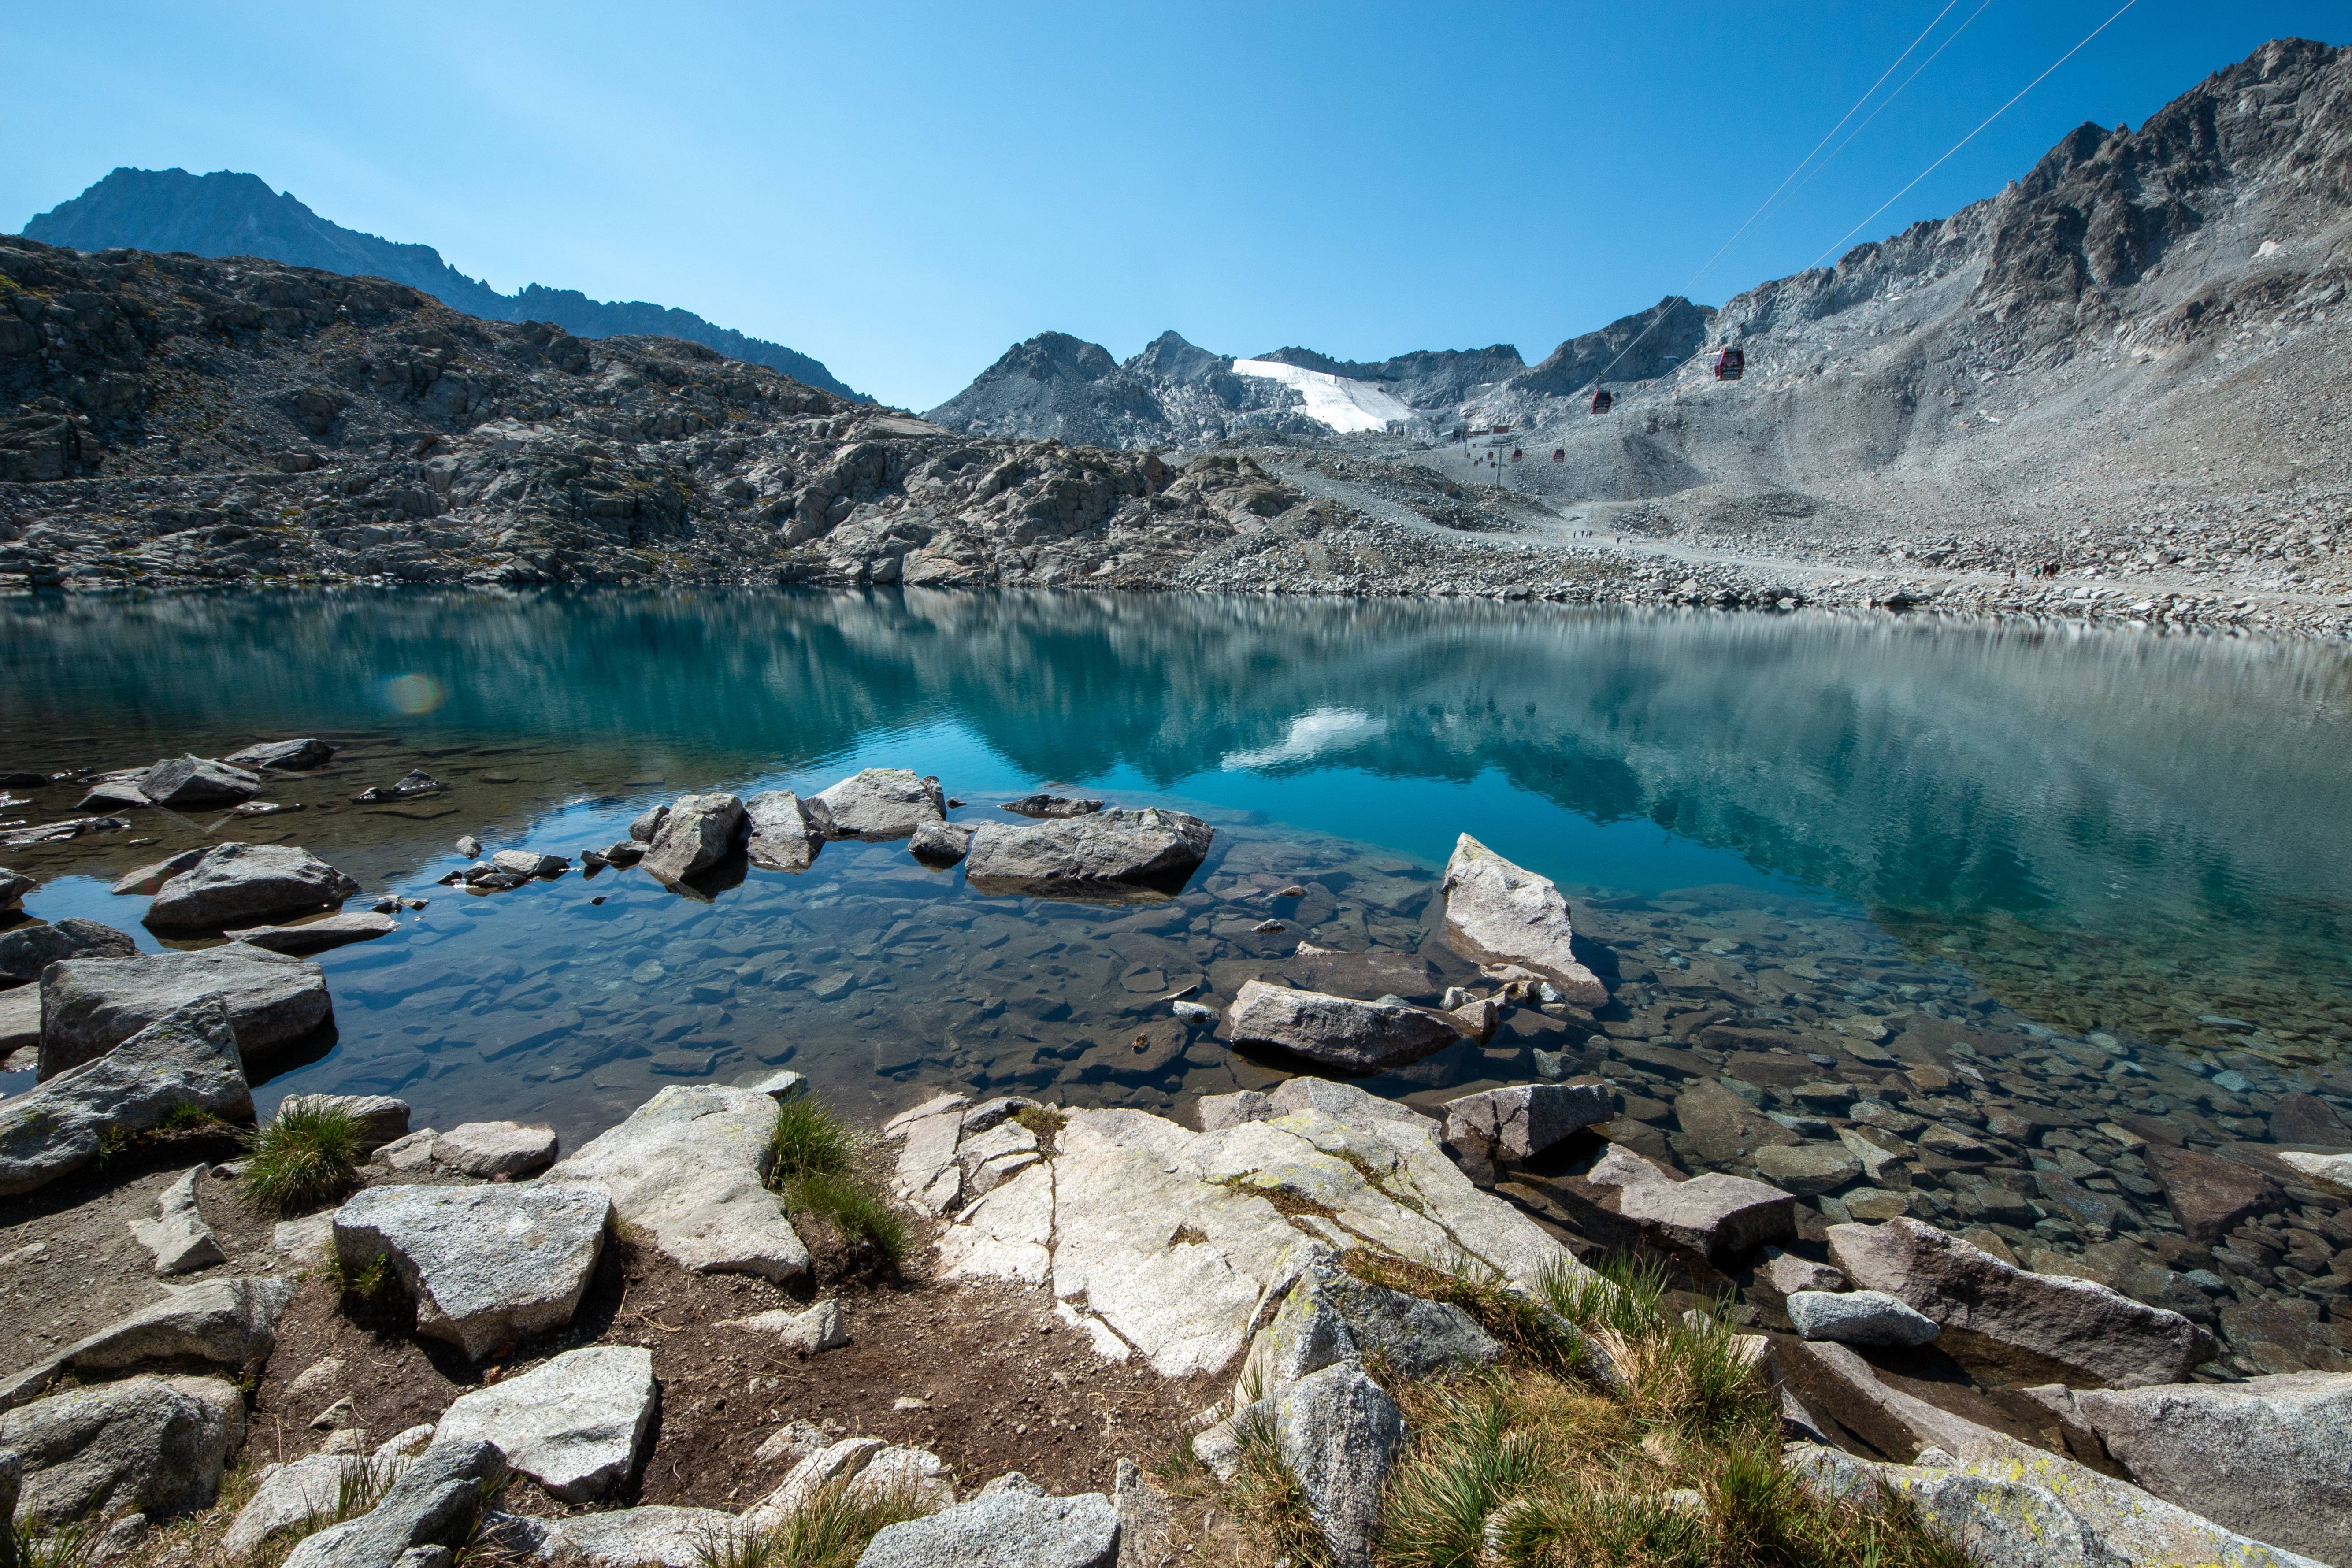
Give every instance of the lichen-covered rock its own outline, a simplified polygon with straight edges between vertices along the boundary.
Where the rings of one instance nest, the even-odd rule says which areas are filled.
[[[603,1190],[550,1182],[466,1187],[393,1185],[365,1188],[335,1212],[333,1238],[341,1267],[355,1274],[387,1258],[417,1307],[417,1332],[454,1343],[475,1361],[509,1343],[571,1322],[599,1258],[614,1206]]]

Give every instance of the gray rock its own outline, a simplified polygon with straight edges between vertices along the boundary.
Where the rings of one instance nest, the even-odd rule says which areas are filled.
[[[184,810],[238,804],[259,794],[260,781],[257,773],[217,761],[186,755],[156,763],[134,780],[139,792],[155,805]]]
[[[858,839],[871,843],[908,838],[919,826],[944,821],[944,798],[936,776],[919,776],[908,769],[866,769],[817,794],[807,802],[807,816],[812,827],[827,839]]]
[[[1612,1144],[1584,1176],[1562,1178],[1550,1184],[1620,1217],[1654,1243],[1699,1253],[1712,1259],[1726,1258],[1761,1245],[1791,1239],[1796,1234],[1794,1198],[1773,1186],[1721,1173],[1709,1173],[1684,1181],[1622,1145]]]
[[[1613,1097],[1606,1085],[1547,1083],[1512,1086],[1464,1096],[1446,1102],[1445,1141],[1490,1161],[1499,1156],[1524,1161],[1542,1152],[1581,1128],[1614,1116]]]
[[[1434,1135],[1440,1131],[1438,1121],[1401,1103],[1373,1094],[1355,1085],[1303,1075],[1282,1082],[1266,1098],[1271,1112],[1277,1115],[1304,1110],[1318,1110],[1347,1125],[1361,1127],[1379,1122],[1398,1122]]]
[[[745,1524],[760,1529],[772,1528],[812,1500],[822,1489],[836,1486],[851,1501],[897,1495],[897,1500],[926,1513],[954,1502],[953,1480],[943,1461],[928,1450],[887,1443],[876,1436],[844,1438],[803,1458],[768,1497],[743,1515]]]
[[[745,1532],[739,1517],[719,1510],[655,1504],[554,1518],[500,1516],[495,1528],[486,1525],[484,1534],[502,1545],[518,1525],[530,1534],[526,1554],[550,1560],[601,1563],[605,1568],[707,1568],[715,1554],[723,1552],[729,1537]]]
[[[2072,1394],[2073,1410],[2136,1484],[2156,1496],[2255,1539],[2334,1563],[2352,1562],[2352,1373],[2304,1372],[2257,1377],[2235,1384],[2164,1384],[2124,1390],[2078,1390]]]
[[[23,898],[37,886],[37,879],[8,868],[0,868],[0,910],[12,910],[20,907]]]
[[[125,874],[111,885],[110,891],[116,895],[152,895],[172,878],[195,865],[207,852],[208,847],[199,847],[182,851],[160,860],[140,867]]]
[[[394,933],[398,928],[396,920],[387,913],[366,911],[344,911],[299,924],[247,928],[234,933],[238,942],[280,953],[305,955],[360,942],[374,940]]]
[[[166,1276],[186,1273],[226,1261],[226,1256],[210,1226],[205,1222],[197,1205],[194,1187],[206,1167],[199,1165],[184,1173],[158,1196],[156,1217],[132,1225],[133,1237],[154,1257],[154,1272]]]
[[[1759,1175],[1780,1189],[1801,1195],[1810,1196],[1833,1192],[1861,1177],[1862,1163],[1841,1144],[1802,1143],[1792,1145],[1769,1145],[1756,1151],[1755,1163]]]
[[[750,1084],[739,1086],[750,1091],[764,1094],[781,1103],[795,1097],[805,1090],[807,1080],[804,1075],[793,1070],[781,1068],[766,1073]]]
[[[790,790],[763,792],[745,801],[745,813],[750,825],[750,837],[746,847],[752,864],[766,869],[796,872],[808,868],[824,841],[808,818],[799,796]]]
[[[331,1521],[347,1496],[372,1489],[380,1494],[408,1468],[405,1459],[316,1454],[265,1468],[254,1493],[225,1533],[219,1547],[229,1562],[241,1561],[271,1536],[318,1521]]]
[[[968,1097],[946,1094],[894,1118],[885,1125],[883,1135],[905,1140],[894,1170],[893,1190],[898,1197],[924,1213],[940,1215],[956,1208],[961,1192],[961,1171],[957,1156]]]
[[[1932,1447],[1954,1454],[1976,1453],[2000,1438],[1990,1429],[1882,1381],[1871,1364],[1848,1345],[1826,1341],[1779,1341],[1771,1351],[1773,1369],[1781,1386],[1800,1397],[1805,1410],[1824,1413],[1880,1452],[1906,1460]]]
[[[1104,808],[1105,804],[1101,799],[1066,797],[1039,793],[1003,803],[1001,809],[1034,819],[1062,819],[1097,813]]]
[[[857,1568],[1111,1568],[1118,1551],[1119,1521],[1111,1500],[1100,1492],[1054,1498],[1016,1472],[999,1477],[971,1500],[921,1519],[890,1524],[876,1534],[857,1561]]]
[[[461,1396],[444,1413],[436,1428],[436,1443],[478,1438],[496,1443],[512,1468],[562,1500],[579,1502],[603,1496],[635,1472],[658,1400],[650,1350],[631,1346],[595,1346],[566,1352],[525,1373]]]
[[[357,1271],[387,1256],[416,1306],[418,1332],[456,1344],[475,1361],[504,1345],[570,1322],[598,1261],[614,1205],[594,1187],[542,1183],[462,1187],[391,1185],[364,1189],[336,1212],[334,1225],[337,1255],[346,1270]]]
[[[246,1433],[244,1400],[233,1384],[215,1377],[137,1376],[67,1391],[0,1415],[0,1447],[14,1451],[23,1460],[24,1477],[16,1513],[18,1521],[47,1526],[127,1511],[167,1516],[210,1504],[228,1462]]]
[[[2352,1196],[2352,1153],[2321,1153],[2283,1150],[2276,1155],[2282,1163],[2315,1185],[2339,1194]]]
[[[603,853],[608,863],[614,867],[625,868],[641,863],[647,849],[644,844],[632,840],[622,840],[607,847]]]
[[[499,1175],[517,1176],[539,1170],[552,1163],[558,1152],[558,1136],[551,1128],[527,1126],[509,1121],[467,1122],[436,1133],[431,1152],[434,1163],[458,1173],[486,1179]]]
[[[1261,1397],[1328,1367],[1376,1355],[1400,1376],[1418,1381],[1499,1361],[1503,1348],[1459,1307],[1427,1300],[1358,1279],[1328,1258],[1309,1265],[1266,1325],[1255,1336],[1235,1386],[1237,1401],[1253,1393]]]
[[[88,812],[116,812],[144,809],[154,805],[139,787],[135,773],[129,776],[96,780],[77,803],[76,810]]]
[[[740,845],[745,830],[744,807],[740,798],[730,794],[715,793],[683,795],[671,805],[642,862],[643,868],[665,883],[677,883],[720,864]]]
[[[0,986],[24,985],[36,981],[49,963],[73,958],[94,957],[128,957],[137,953],[136,943],[128,934],[96,921],[70,917],[54,924],[36,923],[19,926],[0,934]]]
[[[288,1096],[278,1103],[276,1114],[281,1117],[292,1112],[341,1110],[357,1121],[363,1149],[371,1152],[404,1137],[408,1133],[412,1109],[406,1101],[390,1096],[370,1095],[305,1094]]]
[[[526,879],[551,879],[569,868],[571,862],[565,858],[544,852],[523,849],[498,850],[491,858],[491,862],[499,870]]]
[[[1158,808],[1108,808],[1101,812],[1022,826],[990,822],[974,829],[966,865],[966,879],[982,892],[1079,896],[1115,894],[1130,890],[1171,894],[1181,889],[1205,858],[1213,841],[1213,829],[1196,816]]]
[[[310,1033],[330,1016],[331,1002],[323,973],[316,964],[237,944],[199,952],[145,954],[131,958],[66,960],[45,970],[40,984],[43,1012],[38,1073],[44,1081],[73,1067],[102,1057],[171,1013],[199,1000],[216,999],[226,1006],[243,1061],[249,1066],[263,1066],[284,1045]]]
[[[1301,1487],[1310,1515],[1328,1544],[1337,1568],[1369,1568],[1382,1487],[1403,1434],[1403,1420],[1394,1402],[1354,1363],[1327,1367],[1285,1388],[1264,1403],[1280,1458]]]
[[[222,761],[234,766],[262,771],[308,771],[325,764],[332,758],[336,746],[313,737],[259,742],[230,754]]]
[[[483,855],[483,847],[479,839],[472,835],[462,835],[452,844],[457,852],[470,860],[478,860]]]
[[[918,826],[908,838],[909,855],[919,863],[935,869],[943,869],[962,861],[968,854],[974,829],[960,824],[947,823],[927,823]]]
[[[1247,1122],[1265,1120],[1281,1113],[1271,1105],[1268,1096],[1260,1091],[1243,1090],[1222,1095],[1203,1096],[1195,1104],[1196,1121],[1202,1131],[1213,1132]]]
[[[38,1394],[58,1373],[67,1371],[120,1371],[142,1365],[201,1361],[243,1372],[257,1371],[275,1346],[275,1328],[296,1288],[292,1279],[241,1278],[215,1279],[173,1289],[163,1298],[62,1350],[45,1362],[0,1383],[0,1408],[11,1408]]]
[[[2213,1353],[2211,1337],[2179,1313],[2145,1305],[2094,1281],[2042,1275],[2011,1267],[1969,1244],[1916,1219],[1898,1218],[1881,1225],[1839,1224],[1827,1230],[1832,1258],[1858,1288],[1890,1293],[1944,1328],[1943,1349],[1965,1363],[1976,1363],[1998,1379],[2129,1387],[2185,1381],[2189,1372]]]
[[[290,914],[335,907],[359,892],[358,883],[297,846],[228,843],[215,846],[193,867],[169,879],[157,892],[142,922],[158,931],[213,931],[245,922],[275,920]]]
[[[695,1271],[753,1273],[781,1284],[807,1271],[808,1254],[785,1215],[782,1198],[765,1186],[771,1137],[782,1113],[777,1100],[764,1092],[715,1085],[666,1087],[619,1125],[604,1132],[555,1166],[544,1180],[587,1184],[609,1194],[619,1216],[651,1237],[666,1256]]]
[[[486,1499],[505,1477],[507,1468],[498,1447],[486,1440],[436,1441],[412,1461],[373,1510],[358,1518],[323,1530],[299,1542],[286,1561],[287,1568],[425,1568],[425,1559],[411,1557],[418,1548],[440,1548],[445,1558],[450,1549],[467,1543]]]
[[[0,1063],[23,1053],[23,1059],[0,1070],[21,1070],[37,1065],[41,1014],[38,986],[24,986],[0,991]]]
[[[1909,1347],[1929,1342],[1941,1333],[1939,1326],[1894,1297],[1873,1289],[1839,1293],[1802,1289],[1786,1298],[1786,1311],[1803,1339],[1870,1346]]]
[[[102,1058],[57,1074],[26,1092],[0,1100],[0,1197],[30,1191],[81,1167],[96,1157],[107,1132],[146,1131],[180,1105],[191,1105],[229,1120],[250,1120],[254,1110],[228,1013],[218,999],[186,1004],[132,1036]]]
[[[1322,1066],[1365,1073],[1384,1071],[1417,1061],[1464,1038],[1458,1025],[1448,1016],[1401,1003],[1366,1002],[1253,981],[1244,982],[1226,1015],[1227,1026],[1234,1042],[1277,1047]]]
[[[420,769],[413,769],[391,785],[369,786],[352,798],[355,805],[393,803],[446,791],[449,786]]]
[[[1757,1271],[1758,1285],[1784,1299],[1801,1291],[1839,1291],[1846,1286],[1845,1278],[1839,1269],[1788,1253],[1780,1253],[1769,1258]]]
[[[629,829],[629,839],[649,847],[655,840],[672,808],[665,803],[650,807],[633,821]]]
[[[839,1300],[828,1299],[798,1312],[779,1307],[743,1318],[721,1321],[718,1326],[736,1329],[772,1339],[784,1348],[813,1354],[846,1345],[851,1342]]]
[[[1491,963],[1522,966],[1549,981],[1566,1001],[1587,1008],[1605,1004],[1608,991],[1594,973],[1573,955],[1571,918],[1556,884],[1502,858],[1468,835],[1462,834],[1449,860],[1441,884],[1446,939],[1467,956]]]

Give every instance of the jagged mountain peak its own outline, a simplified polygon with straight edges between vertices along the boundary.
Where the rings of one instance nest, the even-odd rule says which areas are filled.
[[[531,284],[509,297],[454,268],[429,245],[393,241],[336,224],[250,173],[220,171],[196,175],[178,167],[156,171],[119,166],[79,195],[29,220],[23,233],[30,238],[86,252],[121,247],[220,258],[243,255],[352,276],[381,277],[415,288],[466,313],[500,321],[546,321],[580,336],[662,335],[698,342],[734,358],[768,366],[819,389],[858,401],[872,401],[842,384],[821,362],[794,350],[714,324],[691,312],[643,301],[598,301],[579,291]]]

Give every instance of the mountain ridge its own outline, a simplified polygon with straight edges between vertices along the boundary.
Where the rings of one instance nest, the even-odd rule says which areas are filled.
[[[544,321],[578,336],[663,335],[701,343],[734,358],[767,366],[824,391],[856,401],[872,401],[839,381],[821,361],[790,348],[717,325],[692,312],[644,301],[599,301],[578,291],[532,283],[508,296],[451,267],[429,244],[392,241],[334,223],[251,174],[222,170],[197,176],[182,169],[149,170],[119,167],[81,193],[28,221],[22,233],[30,239],[87,251],[125,248],[220,258],[242,255],[352,276],[376,276],[419,289],[454,309],[488,321]]]

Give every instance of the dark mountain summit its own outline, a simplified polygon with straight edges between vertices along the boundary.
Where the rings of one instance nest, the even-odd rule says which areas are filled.
[[[534,283],[509,297],[448,266],[432,246],[390,241],[325,220],[291,195],[277,193],[254,174],[222,171],[197,176],[177,168],[159,171],[118,168],[75,198],[33,218],[23,231],[28,237],[88,252],[120,247],[218,258],[245,255],[352,276],[377,276],[423,290],[454,309],[488,320],[548,321],[579,336],[663,335],[701,343],[733,358],[768,366],[814,387],[864,401],[808,354],[710,323],[694,313],[641,301],[607,302]]]

